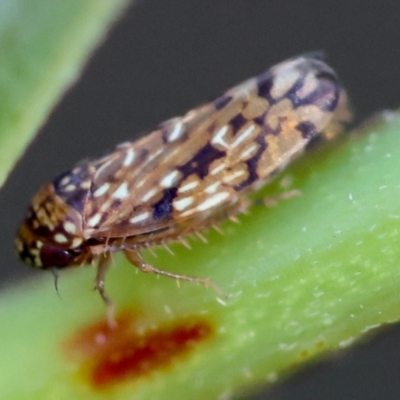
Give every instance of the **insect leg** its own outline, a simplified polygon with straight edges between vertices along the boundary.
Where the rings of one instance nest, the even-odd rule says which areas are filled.
[[[100,258],[97,267],[97,271],[95,283],[95,288],[99,293],[102,299],[107,306],[108,322],[110,327],[116,327],[115,314],[115,308],[113,302],[110,297],[106,294],[105,287],[105,276],[107,272],[108,268],[110,264],[111,256],[109,252],[104,255],[100,256]]]
[[[141,254],[138,250],[124,250],[124,253],[127,258],[129,262],[138,268],[143,272],[149,273],[153,273],[169,277],[178,280],[182,280],[199,283],[211,288],[219,294],[225,297],[229,297],[230,296],[226,293],[218,286],[208,278],[203,278],[185,275],[175,273],[157,268],[145,262]]]

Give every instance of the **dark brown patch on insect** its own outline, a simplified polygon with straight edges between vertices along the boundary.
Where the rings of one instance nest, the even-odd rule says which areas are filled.
[[[235,117],[231,119],[229,123],[233,128],[233,133],[236,134],[248,121],[248,119],[244,118],[242,114],[240,113],[235,116]]]
[[[255,123],[260,126],[263,126],[265,122],[266,113],[263,113],[263,114],[253,119],[254,123]]]
[[[271,97],[271,96],[270,92],[273,84],[273,78],[270,71],[267,71],[267,72],[261,75],[257,78],[258,94],[258,96],[262,97],[269,101],[271,103],[272,103],[276,100]]]
[[[314,124],[308,121],[304,121],[306,122],[299,123],[296,127],[296,129],[300,131],[302,133],[302,137],[306,139],[311,139],[317,135],[318,133]]]
[[[172,213],[173,209],[172,203],[177,194],[177,188],[172,188],[168,189],[165,189],[163,195],[162,199],[153,205],[153,218],[156,220],[161,220],[168,219]]]
[[[212,162],[221,158],[225,157],[226,153],[217,149],[209,143],[208,143],[203,147],[195,154],[193,158],[189,160],[186,164],[178,166],[177,165],[177,169],[182,172],[184,176],[189,176],[195,174],[201,179],[208,175],[209,171],[209,167]]]

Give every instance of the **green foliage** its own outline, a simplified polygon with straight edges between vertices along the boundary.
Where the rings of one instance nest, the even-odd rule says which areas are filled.
[[[10,171],[38,130],[61,95],[78,77],[83,65],[94,48],[104,36],[110,23],[114,21],[127,3],[127,0],[65,0],[61,1],[47,0],[1,0],[0,5],[0,132],[0,186],[2,186]]]

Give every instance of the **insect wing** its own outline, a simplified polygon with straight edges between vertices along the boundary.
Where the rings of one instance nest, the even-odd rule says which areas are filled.
[[[208,140],[200,136],[195,136],[190,133],[206,121],[214,111],[212,105],[208,104],[182,117],[169,120],[160,125],[158,129],[135,142],[122,144],[112,153],[95,162],[91,166],[95,171],[84,212],[85,230],[87,236],[93,237],[97,236],[118,237],[136,235],[158,230],[170,224],[173,199],[181,180],[181,173],[176,169],[177,165],[184,165],[192,158],[196,149]]]
[[[300,154],[309,141],[327,128],[343,93],[333,71],[322,61],[304,57],[300,57],[277,65],[258,77],[249,80],[230,90],[213,102],[191,111],[183,117],[173,119],[164,123],[155,131],[138,141],[119,146],[116,151],[93,164],[95,172],[85,210],[86,236],[122,237],[150,233],[184,224],[190,226],[207,225],[204,221],[209,220],[238,204],[242,194],[264,185],[293,158]]]

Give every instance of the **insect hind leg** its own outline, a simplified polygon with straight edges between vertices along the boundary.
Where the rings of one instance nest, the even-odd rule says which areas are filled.
[[[230,296],[225,292],[209,278],[203,278],[192,276],[175,273],[165,270],[157,268],[145,262],[141,254],[138,250],[124,250],[124,253],[130,263],[141,270],[143,272],[148,273],[152,273],[164,276],[175,279],[179,282],[181,280],[197,283],[201,284],[207,287],[211,287],[214,291],[223,296],[227,298]]]

